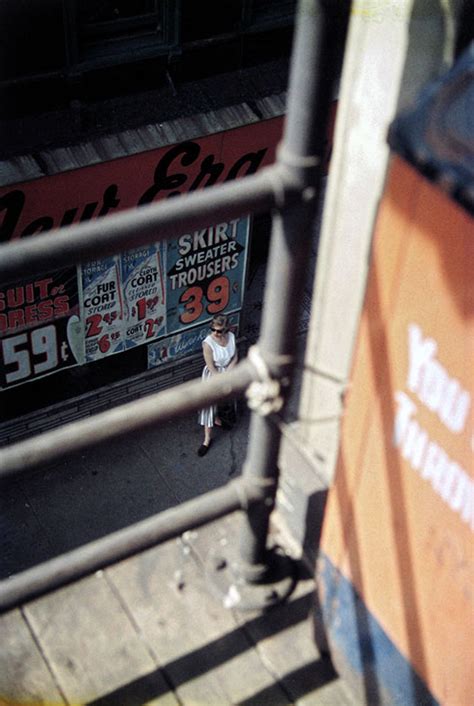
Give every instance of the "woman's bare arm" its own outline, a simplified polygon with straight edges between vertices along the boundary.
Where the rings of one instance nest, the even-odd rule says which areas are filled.
[[[232,368],[237,364],[238,360],[238,356],[235,338],[235,334],[234,337],[234,341],[235,351],[233,356],[227,367],[227,369],[231,369]],[[234,334],[229,334],[232,335]]]
[[[232,368],[236,365],[238,361],[238,357],[237,350],[236,350],[234,355],[227,367],[227,369],[231,369]]]
[[[212,375],[219,373],[214,364],[213,355],[211,347],[204,341],[202,345],[203,347],[203,354],[205,362]]]

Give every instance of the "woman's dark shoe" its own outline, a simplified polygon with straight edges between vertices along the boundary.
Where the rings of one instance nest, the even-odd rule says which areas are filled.
[[[208,443],[210,444],[208,445],[202,444],[199,448],[197,452],[198,456],[202,457],[202,456],[206,455],[212,443],[212,441]]]

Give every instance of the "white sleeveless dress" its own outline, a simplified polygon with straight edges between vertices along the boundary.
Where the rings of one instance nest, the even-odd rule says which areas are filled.
[[[224,346],[221,345],[209,334],[203,342],[208,344],[212,351],[214,365],[220,373],[225,371],[236,353],[236,345],[234,333],[228,331],[227,338],[227,344]],[[216,405],[210,407],[201,409],[198,414],[198,420],[200,425],[211,427],[214,426],[214,421],[216,413]],[[203,380],[207,379],[212,375],[206,364],[201,375]]]

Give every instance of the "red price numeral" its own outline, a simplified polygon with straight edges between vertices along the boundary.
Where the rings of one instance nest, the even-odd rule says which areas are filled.
[[[155,320],[153,319],[148,319],[145,321],[146,337],[146,338],[150,338],[153,336],[154,332]]]
[[[117,312],[113,311],[115,312],[110,312],[106,314],[105,315],[103,318],[105,322],[110,326],[117,317]]]
[[[203,310],[203,306],[202,302],[203,292],[202,287],[194,286],[188,289],[180,296],[180,303],[185,303],[185,312],[180,317],[181,323],[189,324],[199,318]]]
[[[86,338],[99,335],[101,333],[102,329],[101,323],[102,319],[102,314],[94,314],[86,318]]]
[[[102,353],[106,353],[110,348],[111,344],[110,343],[109,334],[105,334],[99,339],[98,344],[99,348]]]
[[[136,301],[137,312],[139,321],[145,318],[146,314],[146,299],[147,298],[143,297],[141,299]]]
[[[207,312],[211,314],[215,314],[225,309],[229,301],[230,285],[228,278],[223,276],[211,281],[207,290],[206,297],[210,303],[207,307]]]
[[[210,302],[206,308],[207,313],[211,314],[215,314],[225,309],[228,304],[230,296],[230,284],[227,277],[223,276],[211,281],[206,291],[205,298]],[[184,324],[190,324],[199,318],[203,312],[204,306],[202,302],[204,295],[202,287],[194,286],[187,289],[180,297],[180,303],[184,303],[185,312],[180,315],[180,322]]]

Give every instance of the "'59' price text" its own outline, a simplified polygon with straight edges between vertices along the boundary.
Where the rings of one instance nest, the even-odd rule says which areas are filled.
[[[5,383],[9,384],[23,380],[32,376],[40,375],[61,366],[70,356],[67,343],[58,344],[56,328],[52,324],[29,332],[25,332],[1,341],[1,347],[3,362],[5,369]]]

